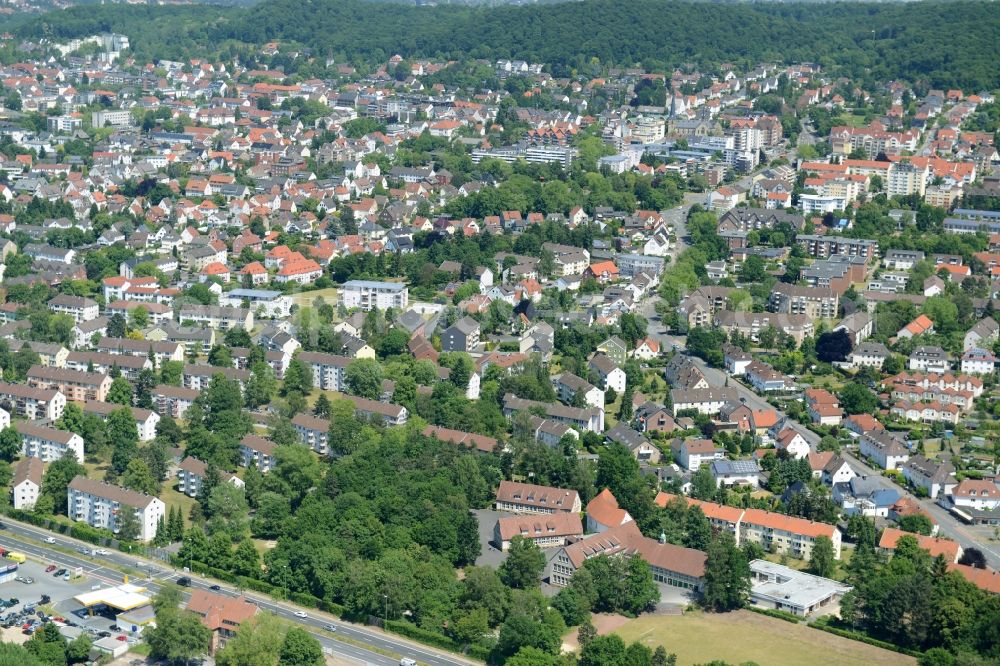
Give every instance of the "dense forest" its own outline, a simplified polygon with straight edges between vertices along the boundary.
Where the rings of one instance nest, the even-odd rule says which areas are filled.
[[[519,58],[549,63],[557,76],[586,71],[597,65],[639,66],[663,70],[689,63],[704,66],[726,61],[745,66],[762,61],[814,61],[862,81],[902,79],[971,90],[1000,88],[1000,14],[993,3],[976,2],[781,4],[720,4],[653,0],[587,0],[583,2],[523,7],[418,7],[351,0],[272,0],[248,8],[119,6],[76,8],[13,24],[22,36],[68,38],[112,29],[129,35],[139,57],[179,58],[210,53],[231,44],[262,43],[272,40],[301,44],[319,54],[356,62],[383,62],[391,55],[456,58]]]

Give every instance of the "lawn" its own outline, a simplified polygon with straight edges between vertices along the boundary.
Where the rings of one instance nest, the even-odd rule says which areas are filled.
[[[304,306],[311,306],[316,298],[323,298],[326,303],[335,307],[338,301],[338,289],[330,288],[301,292],[291,295],[293,304],[298,305],[300,308]]]
[[[810,661],[825,666],[855,666],[859,664],[878,664],[882,666],[912,666],[917,662],[914,658],[827,633],[801,624],[797,625],[747,611],[739,611],[723,614],[707,614],[696,611],[677,616],[645,615],[627,622],[614,631],[627,642],[638,641],[652,648],[660,644],[678,656],[678,664],[685,665],[721,660],[733,663],[753,661],[763,666],[799,666]]]
[[[170,478],[162,484],[162,489],[159,496],[166,506],[168,512],[172,507],[180,507],[186,528],[188,525],[188,519],[192,506],[196,503],[195,499],[183,494],[176,489],[177,482],[176,478]]]

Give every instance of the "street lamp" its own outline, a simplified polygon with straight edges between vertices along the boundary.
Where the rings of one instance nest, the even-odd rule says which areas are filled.
[[[385,630],[387,623],[387,605],[388,595],[385,593],[383,593],[384,606],[383,627]]]

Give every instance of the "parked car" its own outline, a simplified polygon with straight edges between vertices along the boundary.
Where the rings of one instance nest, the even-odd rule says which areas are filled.
[[[45,570],[46,573],[50,573],[56,570],[57,566],[53,564],[54,565],[49,565]]]
[[[56,577],[60,577],[64,575],[67,571],[65,568],[61,568],[56,571],[54,575]]]

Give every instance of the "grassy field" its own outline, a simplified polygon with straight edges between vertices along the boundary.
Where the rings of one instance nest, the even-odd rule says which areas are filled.
[[[859,664],[878,664],[882,666],[913,666],[917,661],[913,658],[814,629],[746,611],[739,611],[725,614],[686,613],[681,616],[665,616],[645,615],[627,622],[615,631],[627,642],[638,641],[653,648],[659,644],[678,656],[678,665],[687,665],[719,660],[735,663],[753,661],[763,666],[797,666],[810,662],[827,666],[855,666]]]
[[[311,306],[315,299],[322,297],[328,305],[336,306],[338,298],[338,289],[330,288],[296,293],[291,296],[293,304],[297,305],[300,307],[307,306]]]

